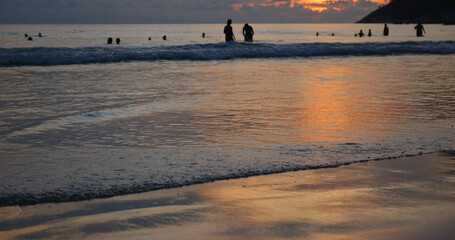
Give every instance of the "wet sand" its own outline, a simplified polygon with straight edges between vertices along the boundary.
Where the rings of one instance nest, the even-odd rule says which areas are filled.
[[[432,154],[422,156],[347,165],[342,167],[302,171],[222,181],[211,183],[96,200],[55,204],[43,204],[31,206],[0,207],[0,239],[188,239],[451,239],[455,234],[455,154]]]

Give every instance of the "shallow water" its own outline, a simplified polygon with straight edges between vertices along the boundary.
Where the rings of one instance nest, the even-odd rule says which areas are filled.
[[[0,201],[1,205],[77,200],[144,191],[228,178],[339,165],[359,161],[393,158],[442,151],[454,150],[455,130],[455,75],[452,37],[444,40],[449,52],[428,54],[407,52],[397,55],[393,52],[380,56],[346,54],[339,56],[286,57],[276,58],[263,57],[203,60],[135,60],[105,63],[35,66],[18,65],[0,68]],[[232,44],[216,43],[217,47],[235,51],[246,46],[240,43]],[[273,47],[285,50],[289,45],[271,40],[279,35],[268,37]],[[422,41],[400,42],[401,47],[414,47]],[[434,48],[439,43],[424,40],[424,46]],[[345,42],[355,48],[365,45]],[[289,32],[300,25],[290,25]],[[138,45],[123,49],[137,49]],[[96,32],[97,26],[90,30]]]
[[[224,40],[223,30],[225,23],[219,24],[148,24],[126,25],[0,25],[0,48],[46,47],[93,47],[106,46],[107,38],[112,37],[115,41],[116,37],[121,39],[121,46],[134,47],[148,47],[193,44],[199,44],[218,43]],[[333,42],[346,43],[379,42],[431,41],[454,41],[455,26],[432,24],[425,25],[426,34],[424,38],[416,38],[414,25],[408,24],[389,24],[390,33],[388,37],[382,37],[383,24],[261,24],[249,23],[255,30],[254,40],[259,43],[296,43]],[[243,40],[242,32],[243,24],[233,23],[233,29],[237,40]],[[373,37],[354,38],[354,34],[362,29],[366,35],[371,28]],[[34,41],[27,41],[23,34],[31,35]],[[167,36],[167,41],[162,40],[163,35]],[[202,38],[202,33],[206,33],[206,38]],[[38,37],[38,33],[42,33],[43,37]],[[318,38],[315,33],[319,33]]]

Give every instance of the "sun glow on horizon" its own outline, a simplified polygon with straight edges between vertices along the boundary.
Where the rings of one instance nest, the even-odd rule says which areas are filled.
[[[305,6],[304,8],[308,9],[314,12],[321,12],[327,10],[327,7],[321,7],[315,6],[317,7],[311,6]]]
[[[265,7],[277,7],[275,8],[286,6],[290,8],[297,8],[308,9],[314,12],[322,12],[327,10],[342,11],[349,7],[355,6],[359,0],[344,0],[346,1],[338,0],[248,0],[243,3],[238,3],[232,4],[233,9],[237,11],[241,10],[244,6],[251,7],[258,7],[256,6]],[[381,5],[386,4],[391,0],[367,0],[367,1]]]

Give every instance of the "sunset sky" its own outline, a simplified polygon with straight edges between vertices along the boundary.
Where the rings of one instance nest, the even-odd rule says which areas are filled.
[[[0,23],[224,23],[227,18],[231,18],[239,22],[273,22],[277,23],[286,22],[314,22],[355,22],[389,0],[261,0],[127,0],[4,0],[0,0]]]

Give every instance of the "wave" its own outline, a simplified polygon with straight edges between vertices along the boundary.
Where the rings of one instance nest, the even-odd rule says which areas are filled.
[[[18,205],[28,205],[44,203],[55,203],[86,200],[119,196],[163,189],[167,189],[216,181],[296,171],[341,167],[345,165],[375,161],[387,160],[438,153],[455,154],[455,150],[445,148],[431,149],[424,149],[423,145],[398,153],[396,149],[383,149],[379,152],[367,145],[361,144],[345,143],[338,146],[332,146],[328,149],[323,146],[298,147],[284,150],[280,148],[280,153],[270,149],[253,149],[253,151],[264,152],[264,157],[259,160],[252,159],[254,163],[233,167],[240,164],[236,158],[245,158],[245,150],[237,149],[239,156],[234,156],[234,159],[218,159],[214,161],[208,159],[212,171],[207,171],[208,167],[203,161],[197,162],[190,160],[186,165],[178,166],[178,164],[167,162],[167,159],[163,160],[168,168],[160,167],[158,171],[150,175],[142,171],[148,168],[151,162],[142,166],[138,163],[124,164],[129,161],[122,156],[118,158],[123,164],[100,162],[93,160],[89,162],[68,164],[70,169],[56,172],[56,168],[48,168],[45,174],[50,175],[59,179],[34,179],[33,184],[34,188],[24,191],[24,189],[12,192],[8,187],[4,188],[5,192],[0,193],[0,207]],[[293,162],[292,158],[298,157],[302,160],[315,158],[336,159],[344,156],[345,161],[337,160],[325,161]],[[22,184],[23,180],[22,176],[12,177],[15,183]],[[188,157],[188,151],[181,152],[172,148],[173,152],[177,151],[177,156],[184,155]],[[217,153],[211,157],[228,156],[223,150]],[[61,176],[67,176],[69,170],[73,173],[71,180]],[[89,172],[85,174],[73,174],[84,169]],[[198,151],[197,157],[206,156],[203,151]],[[128,169],[128,165],[134,165],[135,169]],[[154,149],[155,154],[162,154],[158,150]],[[164,152],[164,158],[168,158],[168,154]],[[233,161],[230,166],[224,163]],[[93,150],[87,150],[91,155]],[[114,153],[119,152],[112,149]],[[282,161],[277,161],[280,157]],[[133,152],[137,153],[138,149]]]
[[[111,63],[135,61],[151,61],[174,60],[203,61],[260,58],[282,58],[332,56],[338,57],[361,56],[379,56],[413,54],[455,54],[455,41],[410,41],[406,42],[382,42],[360,43],[305,43],[283,44],[257,43],[247,43],[239,42],[208,44],[194,44],[174,46],[144,47],[126,47],[113,45],[100,47],[62,48],[37,47],[33,48],[0,48],[0,66],[45,66],[78,64]]]
[[[137,106],[110,109],[106,110],[94,111],[77,115],[73,115],[51,120],[46,121],[38,125],[29,127],[12,133],[8,136],[13,137],[40,133],[45,131],[58,129],[62,129],[66,126],[72,124],[92,122],[98,122],[110,120],[114,119],[125,118],[146,114],[155,109],[163,108],[162,104],[163,105],[171,105],[168,103],[153,103],[149,104]]]

